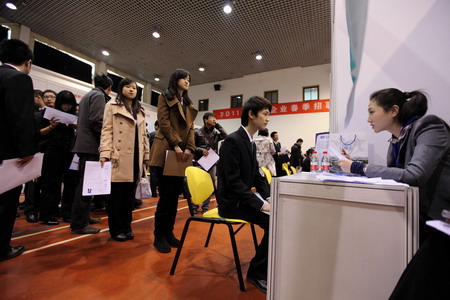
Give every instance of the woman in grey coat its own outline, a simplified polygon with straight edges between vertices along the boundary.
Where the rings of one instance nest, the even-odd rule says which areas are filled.
[[[376,133],[386,130],[392,133],[387,159],[387,167],[342,160],[338,161],[344,172],[350,172],[371,177],[380,177],[406,183],[410,185],[419,187],[420,217],[420,248],[407,267],[389,299],[442,299],[443,292],[447,294],[444,298],[448,298],[448,285],[450,281],[450,236],[426,226],[425,221],[432,219],[443,219],[441,215],[443,209],[450,210],[450,127],[439,117],[432,115],[425,115],[428,106],[426,97],[421,91],[402,92],[397,89],[391,88],[378,91],[371,95],[368,109],[369,113],[368,122]]]

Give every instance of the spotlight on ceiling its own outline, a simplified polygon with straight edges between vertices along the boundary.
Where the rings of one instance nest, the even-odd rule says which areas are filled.
[[[16,5],[10,2],[8,2],[4,5],[7,7],[12,10],[17,10],[17,9]]]
[[[154,80],[157,82],[161,81],[160,80],[159,75],[155,74]]]
[[[228,3],[223,7],[223,11],[227,14],[230,14],[232,11],[232,7],[230,3]]]
[[[161,31],[159,26],[155,26],[152,31],[153,31],[152,34],[153,37],[157,39],[161,37]]]
[[[101,53],[105,56],[109,56],[110,55],[109,51],[105,50],[101,50],[103,51]]]
[[[255,59],[258,60],[262,60],[263,57],[261,53],[257,52],[259,53],[256,53]]]
[[[201,65],[200,64],[198,69],[200,72],[204,72],[205,70],[205,66]]]

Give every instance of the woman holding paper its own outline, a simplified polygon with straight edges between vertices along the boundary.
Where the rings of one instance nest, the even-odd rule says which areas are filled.
[[[150,155],[150,166],[155,167],[158,180],[160,197],[155,215],[154,235],[155,235],[154,245],[157,250],[162,253],[167,253],[171,251],[171,247],[178,247],[179,241],[173,234],[174,225],[177,212],[178,200],[178,196],[182,187],[183,177],[169,176],[164,175],[163,172],[167,150],[171,150],[176,152],[176,157],[179,162],[185,162],[196,149],[194,137],[194,127],[193,123],[197,115],[197,111],[194,107],[188,95],[188,90],[190,85],[191,77],[190,73],[182,69],[177,69],[170,77],[168,89],[158,97],[158,115],[159,129],[155,136]]]
[[[368,123],[376,133],[386,130],[392,134],[387,157],[387,166],[380,166],[371,164],[367,165],[349,160],[339,160],[340,165],[344,171],[372,177],[381,177],[385,179],[391,179],[419,187],[420,199],[420,242],[422,243],[430,232],[425,225],[426,221],[432,219],[442,219],[441,215],[442,209],[450,209],[450,187],[449,183],[450,173],[450,127],[441,119],[434,115],[426,115],[428,102],[425,94],[419,91],[405,92],[392,88],[376,91],[370,96]]]
[[[71,151],[75,136],[75,124],[52,123],[50,126],[54,126],[47,136],[47,146],[44,155],[42,170],[42,181],[40,211],[40,219],[44,224],[51,225],[55,225],[59,224],[56,218],[60,213],[65,221],[70,221],[71,210],[73,201],[74,190],[77,179],[73,171],[69,171],[69,167],[73,158],[73,154]],[[76,115],[76,102],[75,97],[72,92],[66,90],[58,93],[55,102],[55,109],[70,115]],[[63,196],[61,199],[61,186],[64,181],[64,189]],[[58,212],[58,206],[61,201],[61,213]]]
[[[144,165],[148,165],[149,151],[149,146],[146,131],[145,113],[137,97],[137,86],[136,82],[128,78],[124,78],[119,82],[117,98],[108,102],[105,107],[99,151],[100,151],[100,161],[103,167],[104,161],[111,161],[112,165],[111,188],[111,193],[108,210],[108,220],[111,237],[117,241],[124,241],[133,239],[134,235],[131,228],[132,214],[135,196],[135,189],[136,183],[144,171]]]

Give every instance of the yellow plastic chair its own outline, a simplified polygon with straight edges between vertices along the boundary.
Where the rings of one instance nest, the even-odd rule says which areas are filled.
[[[297,174],[297,171],[295,167],[291,166],[290,167],[292,175],[293,174]]]
[[[185,171],[185,196],[186,196],[191,216],[186,221],[177,251],[170,271],[170,275],[174,275],[175,271],[183,246],[188,230],[189,226],[192,221],[211,223],[210,227],[204,247],[208,247],[212,232],[215,224],[223,224],[228,227],[239,282],[240,290],[245,292],[245,289],[240,262],[236,243],[235,236],[246,224],[250,224],[252,233],[255,250],[256,250],[258,246],[254,224],[240,219],[235,219],[223,218],[219,215],[218,208],[211,209],[203,214],[203,216],[196,216],[193,211],[192,204],[200,205],[216,191],[210,174],[199,168],[193,167],[187,167]],[[233,225],[240,225],[235,231]]]
[[[291,173],[289,169],[289,167],[287,163],[283,163],[282,165],[282,169],[286,172],[287,175],[291,175]]]
[[[267,168],[263,167],[261,167],[261,168],[265,174],[265,176],[269,185],[271,184],[272,176],[270,172]]]

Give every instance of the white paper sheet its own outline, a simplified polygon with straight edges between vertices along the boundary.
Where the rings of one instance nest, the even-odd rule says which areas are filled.
[[[198,161],[198,162],[202,167],[204,170],[209,171],[219,159],[220,158],[214,150],[211,149],[207,151],[210,153],[206,156],[202,156]]]
[[[38,177],[41,176],[42,165],[43,159],[43,153],[37,153],[34,157],[26,166],[22,167],[17,167],[17,158],[15,159],[4,160],[0,167],[0,174],[4,175],[0,181],[0,194],[1,194]]]
[[[328,173],[321,173],[316,175],[316,177],[318,180],[326,182],[327,181],[341,182],[356,183],[368,184],[385,185],[410,186],[408,184],[402,183],[397,182],[393,180],[389,180],[383,179],[380,177],[376,177],[372,178],[364,177],[352,176],[340,175]]]
[[[65,124],[77,124],[77,116],[60,111],[56,109],[50,107],[46,107],[43,117],[49,120],[53,118],[59,122]]]
[[[348,159],[333,147],[331,146],[329,146],[329,150],[331,151],[334,156],[335,156],[340,160],[348,160]]]
[[[262,197],[259,193],[255,192],[257,193],[253,193],[265,204],[269,204],[269,202],[262,198]],[[270,215],[270,210],[269,212],[265,211],[260,211],[268,215]]]
[[[100,162],[91,161],[87,161],[85,167],[82,195],[85,196],[103,195],[110,194],[111,190],[111,162],[105,162],[103,169]]]
[[[78,171],[79,169],[79,156],[76,154],[74,154],[74,156],[70,166],[69,169],[72,170]]]
[[[427,225],[436,229],[450,236],[450,224],[446,223],[442,221],[436,220],[431,220],[426,222]]]

